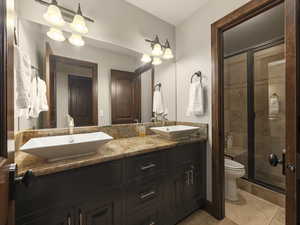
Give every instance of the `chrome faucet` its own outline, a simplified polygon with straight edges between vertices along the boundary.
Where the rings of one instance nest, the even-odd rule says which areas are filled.
[[[168,113],[163,113],[159,114],[155,113],[153,118],[150,120],[153,122],[160,122],[164,125],[162,126],[165,126],[165,122],[168,121],[167,117]]]

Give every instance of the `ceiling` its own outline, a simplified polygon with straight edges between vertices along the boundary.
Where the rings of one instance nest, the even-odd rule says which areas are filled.
[[[153,15],[175,26],[181,23],[195,12],[209,0],[150,0],[152,1],[146,0],[124,0],[127,2]]]

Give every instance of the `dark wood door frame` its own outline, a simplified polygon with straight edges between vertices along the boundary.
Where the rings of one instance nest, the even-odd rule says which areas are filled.
[[[92,76],[93,84],[92,93],[93,102],[92,107],[93,121],[93,125],[97,126],[98,124],[98,65],[95,63],[65,57],[56,55],[51,55],[50,58],[50,90],[49,95],[50,103],[49,101],[50,115],[50,122],[51,128],[56,128],[57,124],[56,113],[56,77],[57,63],[67,64],[70,65],[77,66],[90,69],[92,70]]]
[[[288,99],[286,107],[287,127],[286,142],[287,152],[287,164],[296,165],[296,154],[298,145],[297,140],[297,120],[298,110],[297,106],[298,94],[297,89],[298,79],[296,69],[298,72],[298,64],[296,56],[298,49],[298,45],[297,41],[299,29],[297,27],[299,7],[299,0],[253,0],[219,20],[211,25],[212,39],[212,104],[212,195],[212,208],[211,212],[217,219],[223,219],[225,215],[224,170],[224,117],[223,98],[224,94],[223,85],[224,81],[223,76],[223,32],[261,13],[281,3],[285,2],[285,34],[286,56],[286,87],[286,98]],[[287,216],[286,225],[296,225],[296,217],[294,214],[296,207],[296,186],[295,179],[287,179],[287,191],[286,200],[295,204],[287,204]],[[294,176],[290,170],[287,175],[292,178]]]
[[[149,63],[145,64],[136,69],[135,72],[136,73],[140,75],[150,70],[151,70],[152,85],[151,90],[152,88],[152,98],[151,103],[152,101],[152,107],[153,105],[153,99],[154,89],[154,85],[155,69],[154,65],[152,63]],[[152,117],[154,117],[154,112],[152,112]]]

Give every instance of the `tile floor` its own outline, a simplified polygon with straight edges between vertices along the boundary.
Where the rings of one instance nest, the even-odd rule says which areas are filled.
[[[257,197],[245,191],[239,190],[240,201],[236,203],[226,201],[226,218],[220,222],[205,212],[201,211],[196,212],[178,225],[285,225],[285,209],[274,204]]]

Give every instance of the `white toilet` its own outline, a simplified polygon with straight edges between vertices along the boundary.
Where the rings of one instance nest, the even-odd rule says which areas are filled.
[[[225,197],[227,200],[234,201],[238,201],[237,184],[237,179],[245,175],[245,169],[244,165],[241,164],[232,160],[228,159],[225,158]]]

